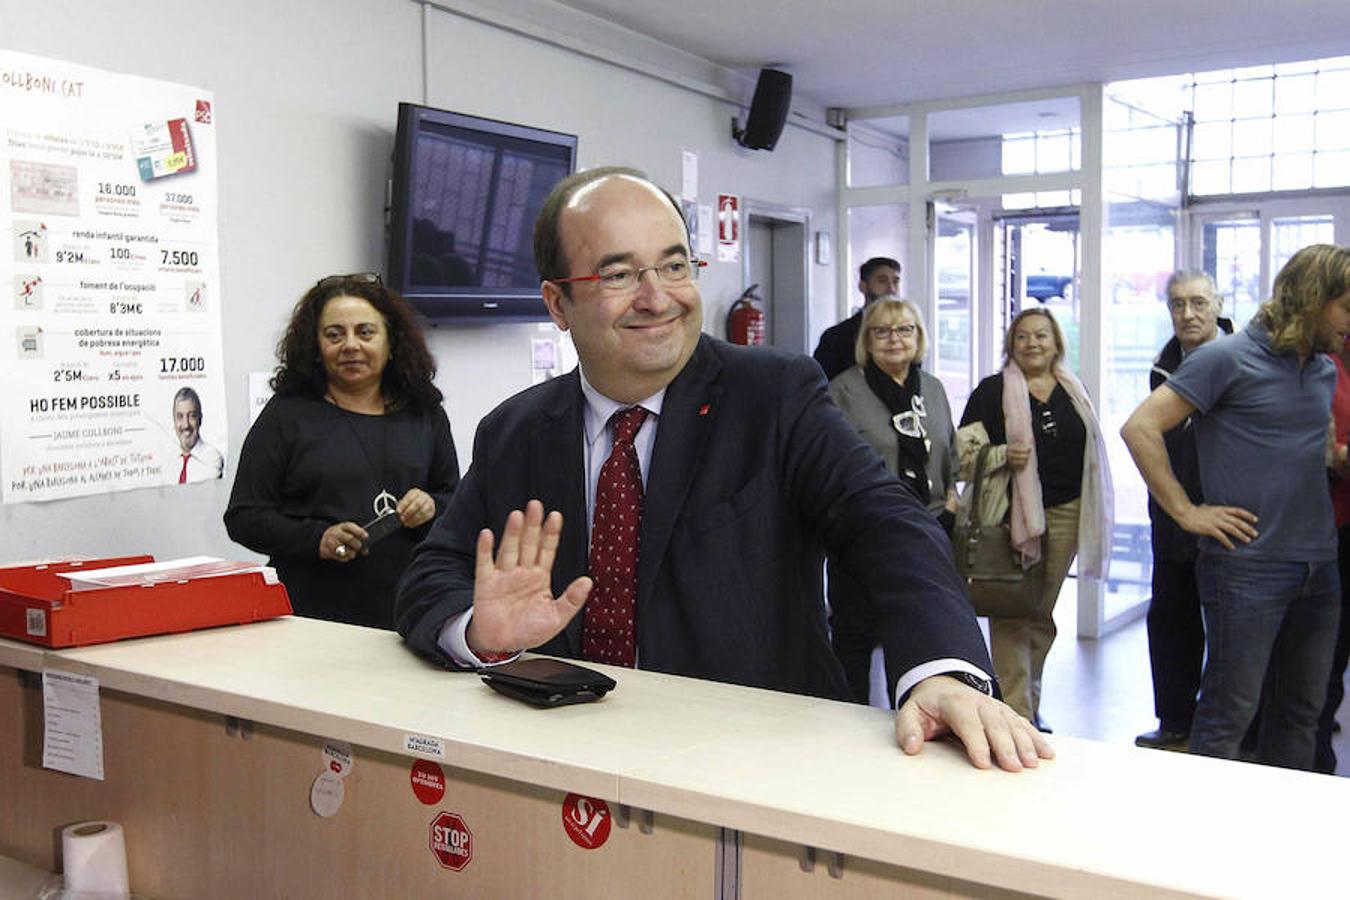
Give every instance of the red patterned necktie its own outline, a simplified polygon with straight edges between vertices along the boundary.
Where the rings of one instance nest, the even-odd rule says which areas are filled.
[[[635,603],[643,491],[639,460],[633,441],[648,412],[640,407],[631,407],[614,413],[610,421],[614,436],[613,451],[600,469],[594,509],[588,572],[595,582],[584,609],[582,656],[589,661],[634,667],[636,655]]]
[[[185,484],[187,480],[188,469],[188,465],[190,454],[182,454],[182,467],[179,474],[178,483],[181,484]]]

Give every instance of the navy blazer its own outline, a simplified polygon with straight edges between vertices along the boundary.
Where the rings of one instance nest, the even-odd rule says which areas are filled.
[[[828,398],[820,369],[810,358],[769,349],[738,347],[703,335],[689,362],[667,388],[651,458],[642,520],[637,603],[638,665],[650,670],[839,699],[849,699],[843,672],[829,645],[822,593],[822,559],[826,550],[870,590],[890,671],[900,673],[934,658],[959,658],[992,672],[982,637],[953,564],[950,543],[937,522],[888,471]],[[471,464],[447,510],[417,550],[400,586],[397,607],[398,629],[413,650],[449,665],[436,640],[447,619],[471,607],[477,532],[488,526],[499,538],[508,513],[536,498],[565,517],[551,580],[555,596],[586,570],[588,556],[583,455],[583,397],[576,371],[512,396],[480,422]],[[583,609],[563,632],[537,650],[553,655],[579,657]]]

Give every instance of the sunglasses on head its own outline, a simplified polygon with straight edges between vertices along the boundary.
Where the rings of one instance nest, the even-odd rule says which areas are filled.
[[[375,273],[358,273],[334,275],[327,276],[317,281],[315,287],[321,289],[339,285],[348,282],[354,282],[360,284],[373,284],[379,287],[383,287],[381,275]]]

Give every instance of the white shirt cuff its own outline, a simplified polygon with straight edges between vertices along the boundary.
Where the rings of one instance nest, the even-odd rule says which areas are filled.
[[[495,666],[516,660],[521,656],[519,652],[509,658],[492,662],[486,662],[477,657],[468,646],[466,633],[473,611],[471,607],[462,613],[447,620],[441,630],[437,640],[438,647],[458,665],[475,669]]]
[[[978,667],[964,660],[953,658],[935,660],[921,664],[909,670],[898,679],[895,692],[897,706],[901,704],[907,693],[921,681],[929,677],[961,671],[970,673],[993,683],[993,678]]]

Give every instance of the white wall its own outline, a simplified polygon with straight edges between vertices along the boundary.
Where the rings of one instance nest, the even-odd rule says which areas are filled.
[[[1002,176],[1002,138],[994,137],[932,142],[930,153],[930,180],[935,181],[950,181],[984,178],[994,178]]]
[[[909,145],[899,138],[877,130],[868,128],[865,124],[851,122],[849,131],[848,156],[849,187],[859,187],[900,185],[908,182],[909,168]]]
[[[862,307],[863,295],[857,288],[861,264],[874,257],[888,257],[899,261],[902,265],[900,291],[902,296],[919,302],[922,286],[912,278],[907,261],[910,236],[909,203],[853,207],[849,208],[848,282],[850,286],[848,301],[850,310]],[[925,231],[922,221],[913,232],[921,242]]]
[[[406,0],[316,0],[204,2],[44,0],[41,4],[0,0],[0,47],[202,87],[215,92],[221,162],[219,223],[231,455],[223,483],[148,489],[89,498],[0,506],[0,561],[60,555],[151,552],[162,557],[196,553],[244,556],[220,525],[247,424],[246,373],[275,366],[274,347],[291,305],[320,275],[384,269],[383,206],[398,101],[410,101],[579,134],[581,166],[616,163],[639,166],[670,188],[679,189],[680,150],[694,149],[700,156],[700,202],[712,203],[719,191],[812,210],[812,228],[834,232],[833,140],[790,126],[773,154],[740,150],[729,139],[733,105],[653,78],[509,31],[443,11],[428,11],[428,97],[422,97],[423,9]],[[529,384],[528,348],[537,325],[436,329],[430,339],[461,459],[466,466],[476,421],[503,398]],[[740,264],[712,263],[702,286],[712,323],[742,290]],[[571,25],[595,38],[605,23],[582,21],[554,4],[512,0],[511,16],[538,15],[548,31]],[[833,268],[812,266],[811,333],[834,319]],[[705,83],[738,83],[705,61],[645,46],[642,53]]]

